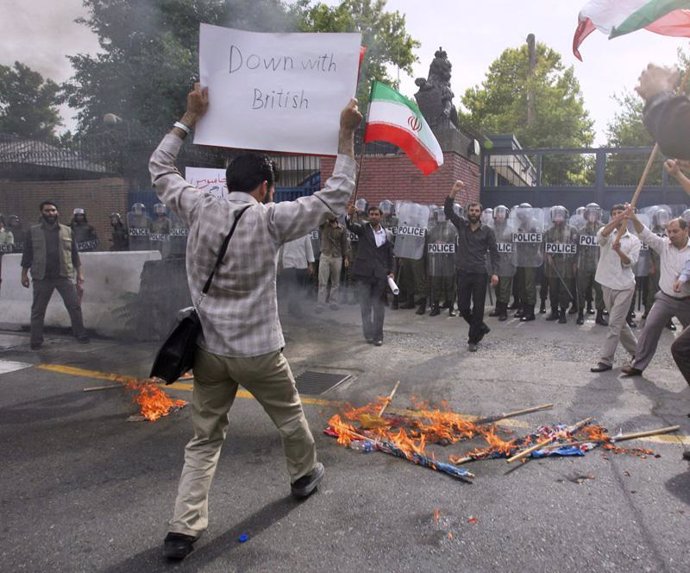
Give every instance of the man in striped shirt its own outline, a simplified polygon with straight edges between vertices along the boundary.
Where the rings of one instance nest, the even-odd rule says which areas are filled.
[[[228,425],[228,414],[240,383],[258,400],[277,427],[282,438],[293,495],[299,498],[308,498],[324,475],[323,465],[317,461],[315,447],[289,365],[281,352],[285,344],[279,320],[276,296],[276,256],[281,245],[302,236],[325,221],[327,217],[344,213],[355,184],[354,133],[362,118],[354,99],[341,111],[338,153],[333,173],[322,190],[290,202],[273,203],[275,176],[272,162],[264,155],[250,153],[237,157],[228,167],[226,177],[229,194],[224,200],[198,190],[184,180],[175,166],[175,160],[185,137],[208,108],[208,93],[197,84],[187,98],[187,110],[154,152],[149,165],[153,184],[159,197],[189,228],[186,258],[188,284],[203,327],[194,364],[195,379],[192,406],[193,439],[188,443],[173,516],[164,544],[164,554],[170,559],[184,559],[208,524],[208,494]],[[238,213],[246,208],[205,299],[200,300],[201,290],[214,265],[221,245]]]

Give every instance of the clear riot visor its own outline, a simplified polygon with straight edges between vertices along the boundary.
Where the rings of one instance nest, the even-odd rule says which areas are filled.
[[[366,213],[367,211],[367,206],[368,204],[365,198],[358,198],[355,202],[355,210],[361,213]]]
[[[504,207],[496,207],[498,208],[494,208],[493,213],[494,220],[498,222],[502,222],[506,220],[508,217],[508,209]]]
[[[568,216],[567,210],[560,208],[552,208],[550,212],[550,219],[552,223],[564,223]]]
[[[601,208],[588,208],[585,212],[585,220],[589,223],[594,223],[599,221],[601,217]]]

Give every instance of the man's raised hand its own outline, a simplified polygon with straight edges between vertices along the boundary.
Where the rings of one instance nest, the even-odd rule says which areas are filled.
[[[362,119],[362,115],[358,108],[358,103],[356,98],[352,98],[341,112],[340,119],[340,126],[341,130],[354,131],[359,125]]]

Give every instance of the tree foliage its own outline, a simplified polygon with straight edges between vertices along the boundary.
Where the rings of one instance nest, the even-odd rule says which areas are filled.
[[[607,126],[607,146],[614,147],[637,146],[650,146],[654,143],[652,138],[644,126],[642,119],[644,105],[641,98],[628,90],[620,94],[615,94],[611,97],[617,104],[614,116]]]
[[[461,100],[466,112],[459,111],[460,125],[471,131],[487,134],[514,134],[524,148],[573,147],[585,147],[591,145],[594,139],[593,122],[585,108],[579,85],[572,67],[565,68],[559,54],[542,43],[536,43],[536,68],[530,73],[528,48],[526,44],[518,48],[508,48],[491,64],[483,83],[467,90]],[[573,182],[583,180],[584,161],[573,157],[565,161],[558,161],[550,165],[543,165],[543,182]],[[528,122],[528,95],[532,93],[534,116],[532,122]]]
[[[198,62],[198,30],[201,22],[227,27],[264,32],[319,31],[362,31],[369,46],[364,77],[368,75],[378,79],[386,79],[385,64],[395,64],[409,72],[415,59],[411,51],[416,45],[404,31],[404,16],[384,13],[385,0],[345,0],[334,8],[304,0],[291,5],[278,0],[101,0],[84,0],[90,16],[80,20],[98,36],[101,50],[97,55],[73,55],[70,59],[76,71],[66,86],[69,105],[78,110],[78,132],[82,136],[103,131],[102,118],[108,112],[126,119],[129,133],[140,131],[154,137],[169,128],[170,122],[183,112],[186,94],[197,76]]]
[[[11,133],[30,138],[55,139],[55,130],[61,123],[58,107],[62,101],[60,87],[51,80],[45,80],[40,73],[32,70],[27,66],[16,61],[13,67],[4,66],[0,65],[0,132]]]
[[[172,119],[182,114],[186,94],[197,76],[198,62],[198,35],[200,22],[259,31],[276,31],[285,29],[287,10],[279,0],[255,0],[250,3],[239,0],[84,0],[90,16],[80,20],[98,36],[101,50],[96,56],[80,54],[69,57],[76,73],[66,87],[69,105],[77,110],[80,135],[101,131],[103,114],[112,113],[126,119],[130,133],[144,128],[148,133],[165,130]]]
[[[418,60],[413,51],[421,45],[407,33],[405,16],[396,11],[385,12],[386,0],[344,0],[337,6],[329,6],[323,3],[312,5],[309,0],[300,0],[292,7],[292,13],[296,15],[300,31],[307,32],[358,32],[362,34],[362,44],[367,48],[361,71],[357,95],[362,107],[367,103],[372,81],[378,80],[398,88],[398,81],[388,75],[387,67],[393,65],[410,75],[413,71],[411,66]]]

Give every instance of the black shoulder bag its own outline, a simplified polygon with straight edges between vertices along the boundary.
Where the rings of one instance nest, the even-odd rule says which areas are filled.
[[[197,346],[196,342],[202,331],[202,327],[197,310],[211,286],[213,278],[225,255],[230,240],[242,215],[249,207],[249,205],[240,211],[236,217],[232,226],[221,247],[215,264],[203,288],[196,306],[183,309],[178,312],[178,322],[165,340],[158,352],[151,370],[150,377],[155,377],[164,380],[166,384],[171,384],[186,372],[193,368],[194,358]]]

